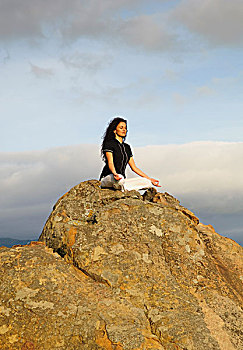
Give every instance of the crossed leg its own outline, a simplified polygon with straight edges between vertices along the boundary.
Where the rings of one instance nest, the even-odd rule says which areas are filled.
[[[118,174],[121,178],[119,181],[115,180],[113,174],[111,174],[101,179],[101,188],[112,188],[122,190],[122,191],[127,190],[129,191],[134,190],[139,190],[146,189],[152,187],[153,187],[151,181],[148,179],[140,177],[128,179],[124,179],[123,175]]]

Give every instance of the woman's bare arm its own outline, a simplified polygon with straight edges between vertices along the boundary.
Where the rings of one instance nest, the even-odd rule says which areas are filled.
[[[113,158],[113,153],[111,152],[105,152],[106,157],[108,162],[108,166],[114,176],[115,180],[117,180],[117,181],[121,179],[121,178],[117,173],[114,165]]]
[[[130,167],[132,170],[133,171],[137,174],[142,177],[144,177],[150,180],[154,186],[161,187],[159,184],[159,181],[149,177],[149,176],[145,174],[142,170],[137,167],[133,158],[134,157],[131,157],[128,163]]]

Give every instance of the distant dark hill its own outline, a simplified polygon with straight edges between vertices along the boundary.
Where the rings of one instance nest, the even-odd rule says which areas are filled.
[[[0,246],[11,247],[14,245],[25,245],[29,243],[30,243],[31,240],[30,239],[26,240],[22,240],[6,237],[2,237],[4,238],[0,238]]]

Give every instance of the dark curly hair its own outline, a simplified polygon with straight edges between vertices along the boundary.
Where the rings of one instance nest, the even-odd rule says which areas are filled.
[[[107,141],[114,140],[115,138],[115,136],[114,131],[119,123],[122,122],[126,123],[127,126],[127,120],[126,120],[121,117],[115,117],[110,121],[106,130],[102,138],[103,140],[101,147],[101,156],[104,161],[105,159],[105,155],[103,151],[104,145]],[[126,136],[124,139],[125,140]]]

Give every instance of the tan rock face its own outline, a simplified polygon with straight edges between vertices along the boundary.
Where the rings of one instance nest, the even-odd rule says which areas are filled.
[[[124,298],[114,293],[108,286],[94,281],[76,268],[63,260],[57,253],[53,254],[52,250],[40,244],[13,248],[4,248],[0,249],[1,275],[0,293],[1,297],[0,316],[0,350],[13,350],[17,349],[26,350],[61,349],[105,349],[109,350],[138,349],[163,349],[156,336],[151,333],[150,325],[144,312]]]
[[[168,194],[161,194],[150,191],[142,197],[138,192],[133,191],[125,193],[99,188],[99,182],[94,180],[82,183],[72,189],[57,202],[44,228],[40,240],[64,257],[64,261],[41,245],[37,246],[1,250],[11,267],[6,267],[4,271],[11,271],[14,281],[9,288],[10,278],[7,273],[4,290],[9,290],[4,299],[3,307],[5,318],[18,304],[12,323],[0,323],[0,335],[5,343],[5,349],[20,349],[27,342],[34,343],[35,349],[110,349],[123,350],[147,349],[190,350],[243,349],[242,332],[242,247],[233,241],[217,234],[212,227],[202,225],[194,214],[180,205],[178,201]],[[31,326],[24,327],[20,337],[18,327],[23,309],[26,326],[30,322]],[[62,314],[67,315],[68,305],[73,305],[72,310],[63,323]],[[14,348],[9,345],[12,340],[14,344],[22,343]],[[40,289],[38,279],[45,279]],[[33,311],[35,311],[36,321],[32,323]],[[47,341],[52,342],[52,347],[48,348]],[[16,258],[21,250],[22,259]],[[48,319],[51,325],[44,326]],[[56,336],[60,345],[55,345]]]

